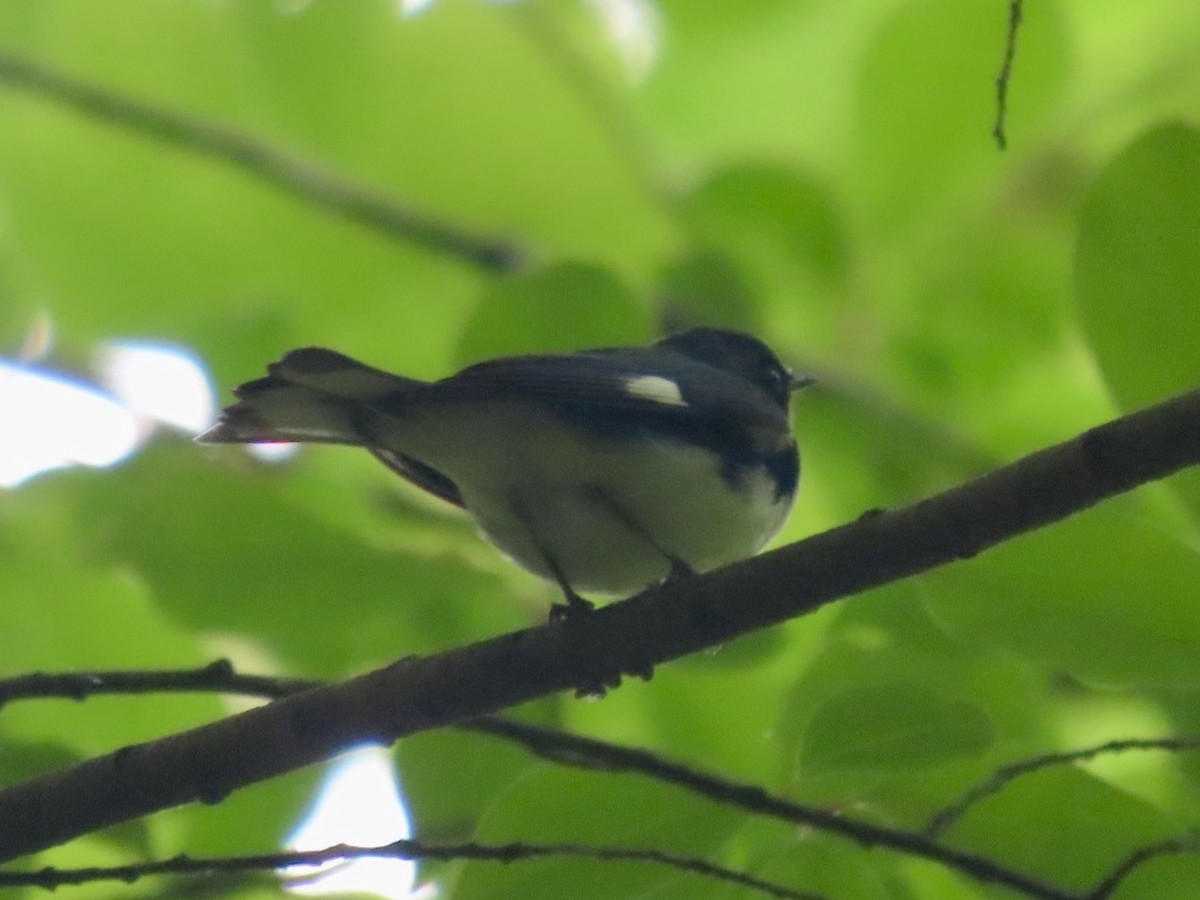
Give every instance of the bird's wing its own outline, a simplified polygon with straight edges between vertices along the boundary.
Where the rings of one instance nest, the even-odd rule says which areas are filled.
[[[557,414],[584,424],[593,418],[597,427],[610,427],[616,419],[636,426],[650,417],[657,421],[695,424],[721,422],[749,427],[779,421],[782,413],[752,383],[680,355],[634,349],[618,349],[563,355],[512,357],[477,364],[430,386],[427,395],[433,401],[481,401],[517,397],[541,402]]]
[[[466,508],[458,487],[451,479],[432,467],[412,457],[379,447],[367,446],[373,456],[394,472],[415,486],[444,501],[461,508]]]

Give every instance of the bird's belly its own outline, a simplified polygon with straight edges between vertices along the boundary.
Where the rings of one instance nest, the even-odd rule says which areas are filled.
[[[508,472],[460,483],[465,503],[490,541],[530,571],[554,579],[553,564],[574,590],[627,596],[669,575],[672,557],[701,572],[753,554],[779,530],[790,509],[792,497],[776,498],[774,482],[762,471],[748,469],[735,487],[722,476],[711,453],[675,443],[648,444],[632,455],[627,448],[572,455],[570,465],[560,469],[545,463],[546,456],[525,460]]]

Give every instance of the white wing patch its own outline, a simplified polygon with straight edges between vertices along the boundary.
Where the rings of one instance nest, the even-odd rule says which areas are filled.
[[[643,375],[627,379],[625,383],[625,390],[632,396],[651,401],[662,405],[684,407],[688,405],[683,398],[678,384],[665,377],[650,375]]]

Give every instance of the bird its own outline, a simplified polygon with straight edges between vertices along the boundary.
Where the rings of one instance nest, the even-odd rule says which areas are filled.
[[[792,425],[790,395],[814,379],[795,375],[759,338],[737,331],[703,326],[672,335],[647,346],[608,347],[568,353],[510,356],[477,363],[441,380],[424,381],[376,369],[333,350],[315,347],[293,350],[267,367],[267,376],[240,385],[212,428],[196,438],[202,443],[310,442],[362,446],[404,480],[471,515],[485,538],[523,568],[558,585],[566,603],[552,606],[551,619],[594,608],[582,595],[627,596],[659,582],[709,570],[753,555],[781,530],[794,504],[801,463]]]

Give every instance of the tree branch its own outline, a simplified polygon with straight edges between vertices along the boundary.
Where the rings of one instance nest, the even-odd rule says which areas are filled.
[[[930,817],[924,830],[926,836],[936,838],[943,834],[959,820],[974,805],[983,799],[1002,790],[1012,781],[1021,776],[1049,766],[1088,761],[1100,755],[1137,750],[1157,750],[1177,752],[1188,752],[1200,749],[1200,737],[1175,737],[1154,739],[1118,739],[1078,750],[1045,754],[1022,760],[1000,767],[991,776],[969,788],[953,803],[936,812]]]
[[[1134,871],[1152,860],[1167,856],[1196,853],[1200,845],[1195,836],[1170,839],[1140,848],[1132,853],[1115,868],[1112,873],[1091,891],[1084,895],[1080,900],[1107,900],[1112,897],[1120,886]]]
[[[1010,0],[1008,23],[1004,54],[1000,70],[995,81],[997,103],[992,135],[1001,151],[1007,149],[1007,136],[1006,131],[1008,108],[1008,95],[1015,59],[1019,34],[1023,19],[1023,0]]]
[[[1075,751],[1042,755],[1005,766],[930,820],[931,824],[920,834],[866,822],[772,795],[756,785],[737,782],[666,759],[650,751],[498,717],[482,717],[455,726],[520,745],[534,755],[553,763],[608,773],[635,773],[675,786],[718,803],[839,836],[864,847],[877,847],[935,862],[981,882],[999,884],[1038,900],[1105,900],[1132,871],[1149,860],[1168,853],[1187,852],[1194,842],[1179,838],[1136,850],[1085,895],[1069,893],[980,855],[937,844],[937,837],[976,800],[1002,789],[1014,777],[1046,766],[1087,760],[1104,753],[1151,749],[1188,751],[1200,746],[1200,739],[1116,740]],[[23,699],[61,698],[82,700],[95,694],[218,692],[274,699],[318,686],[322,681],[239,674],[228,660],[221,659],[202,667],[182,670],[126,670],[31,674],[0,680],[0,704]],[[196,870],[171,868],[183,856],[171,861],[99,870],[44,870],[45,880],[33,872],[20,876],[26,881],[14,882],[0,872],[0,885],[29,884],[46,887],[123,877],[136,868],[138,876],[152,874],[186,874]],[[440,847],[421,855],[432,859],[445,850]],[[225,859],[213,859],[211,872],[223,867]],[[380,855],[389,848],[372,848],[365,855]]]
[[[516,843],[491,845],[472,842],[452,845],[433,845],[411,840],[399,840],[379,847],[362,847],[342,844],[316,851],[297,851],[233,857],[196,858],[182,855],[166,860],[121,866],[66,869],[50,867],[28,872],[0,872],[0,887],[39,887],[48,890],[103,881],[117,880],[130,884],[144,877],[164,875],[224,875],[282,869],[294,866],[314,866],[359,858],[432,859],[443,860],[487,860],[505,864],[522,860],[569,857],[605,862],[639,862],[663,866],[718,881],[733,884],[785,900],[829,900],[824,895],[795,890],[696,858],[652,849],[593,846],[569,843],[538,844]]]
[[[189,152],[220,160],[302,199],[385,234],[493,272],[504,272],[519,268],[523,254],[512,244],[472,234],[382,197],[374,191],[341,178],[321,166],[237,132],[171,112],[95,86],[0,50],[0,84],[40,97],[83,115]]]
[[[1200,391],[1194,391],[1114,421],[941,494],[896,511],[877,513],[767,554],[694,578],[675,580],[595,611],[426,657],[412,657],[344,682],[316,687],[224,720],[114,752],[0,791],[0,861],[17,858],[128,819],[188,802],[218,803],[233,790],[328,758],[362,741],[386,744],[416,731],[463,722],[561,690],[618,684],[622,673],[643,673],[656,665],[814,610],[834,600],[971,556],[1012,537],[1086,509],[1097,502],[1200,461]]]
[[[837,835],[863,847],[882,847],[914,857],[932,860],[981,882],[999,884],[1039,900],[1073,900],[1074,895],[1022,873],[1003,866],[986,857],[935,843],[921,835],[854,819],[823,808],[800,804],[769,794],[757,785],[740,783],[667,760],[647,750],[626,747],[498,718],[485,718],[466,723],[459,727],[515,741],[541,757],[560,763],[607,772],[634,772],[674,785],[724,805]]]
[[[107,695],[163,693],[220,693],[246,695],[266,699],[277,699],[324,683],[316,680],[237,673],[229,659],[219,659],[207,665],[192,669],[146,670],[105,670],[58,673],[34,672],[0,680],[0,707],[17,700],[62,698],[80,701],[97,694]]]

